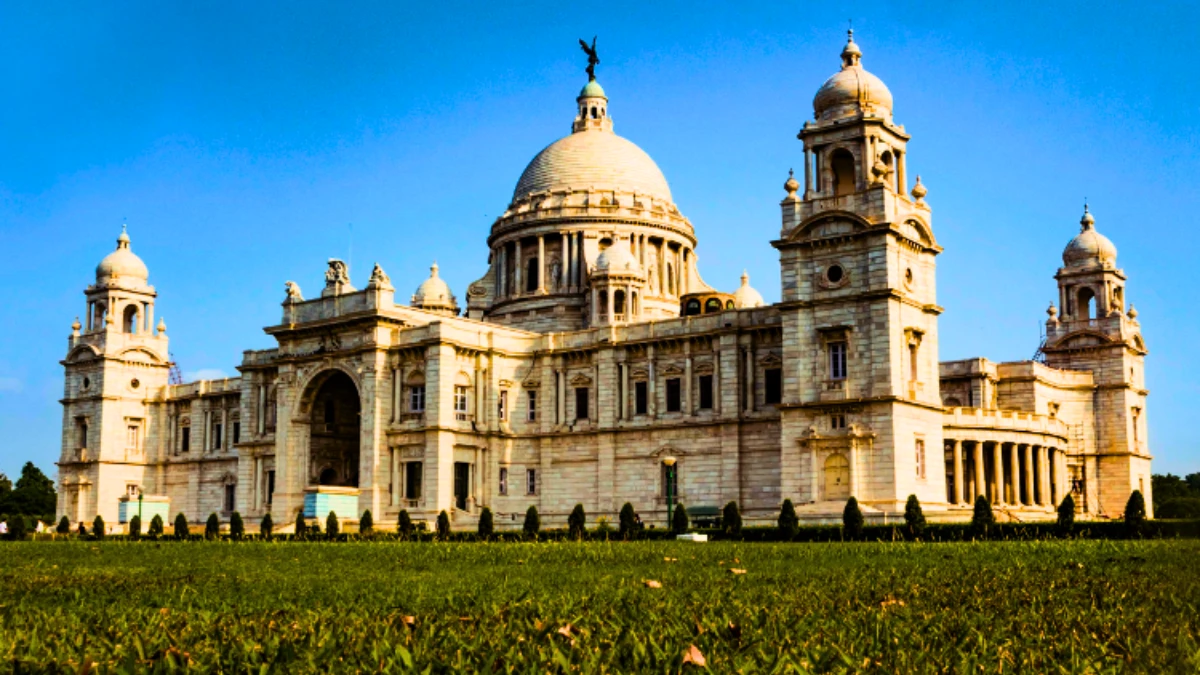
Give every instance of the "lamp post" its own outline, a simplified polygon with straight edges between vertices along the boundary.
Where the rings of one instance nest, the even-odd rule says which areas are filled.
[[[662,461],[666,471],[665,485],[666,489],[667,511],[667,528],[673,527],[672,512],[676,489],[675,482],[675,473],[674,466],[677,460],[674,456],[665,456]]]

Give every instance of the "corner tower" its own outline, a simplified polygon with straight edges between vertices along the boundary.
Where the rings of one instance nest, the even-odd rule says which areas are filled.
[[[804,144],[804,188],[791,176],[785,185],[781,237],[772,244],[780,251],[785,364],[782,416],[783,494],[810,505],[803,508],[819,515],[839,513],[846,499],[855,495],[867,513],[901,511],[909,493],[932,507],[946,502],[939,381],[935,257],[941,250],[934,239],[929,208],[919,178],[910,192],[906,178],[907,133],[892,120],[892,95],[880,79],[862,68],[862,53],[851,35],[841,54],[842,68],[821,86],[814,99],[814,120],[806,122],[798,137]]]

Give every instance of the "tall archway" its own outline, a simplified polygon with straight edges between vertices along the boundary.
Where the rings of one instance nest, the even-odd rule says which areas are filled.
[[[310,408],[309,423],[310,436],[309,453],[308,484],[350,487],[358,487],[361,431],[361,404],[358,390],[353,380],[343,371],[332,371],[317,385]]]
[[[831,154],[831,167],[833,178],[835,196],[850,194],[856,191],[856,170],[854,157],[847,149],[839,148]]]

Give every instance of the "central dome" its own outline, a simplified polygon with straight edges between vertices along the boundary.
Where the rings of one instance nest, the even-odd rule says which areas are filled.
[[[549,191],[571,188],[576,189],[620,189],[672,201],[669,186],[662,172],[648,154],[635,144],[610,131],[602,130],[587,130],[574,133],[551,144],[535,156],[521,176],[514,191],[514,201],[534,192]]]

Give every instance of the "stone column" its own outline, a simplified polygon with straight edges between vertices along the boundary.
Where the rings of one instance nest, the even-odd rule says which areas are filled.
[[[906,168],[906,152],[899,151],[895,151],[897,176],[897,185],[896,190],[901,195],[907,195]]]
[[[513,295],[518,296],[522,295],[524,288],[524,281],[523,276],[524,272],[522,259],[521,246],[521,242],[518,238],[514,243],[515,249],[514,274],[515,286],[513,290]]]
[[[1002,443],[996,441],[993,446],[993,480],[992,487],[994,496],[993,505],[998,506],[1004,504],[1004,472],[1002,452]]]
[[[657,377],[655,361],[655,350],[654,345],[650,345],[647,349],[648,375],[648,411],[650,419],[657,419],[658,415],[657,396]]]
[[[857,445],[853,439],[851,439],[848,455],[849,469],[849,482],[850,492],[852,497],[858,498],[858,488],[859,484],[857,466]]]
[[[810,199],[813,185],[812,166],[812,151],[806,147],[804,153],[804,159],[805,163],[804,172],[804,178],[805,182],[803,199]]]
[[[538,235],[538,268],[537,291],[540,294],[546,294],[546,275],[545,252],[544,235]]]
[[[973,460],[975,479],[975,489],[972,498],[972,504],[977,497],[986,494],[986,485],[984,473],[984,447],[982,441],[974,441],[973,454]]]
[[[631,397],[629,387],[629,366],[627,362],[620,363],[621,373],[621,400],[620,405],[621,415],[622,419],[630,419],[629,405]]]
[[[1024,459],[1024,468],[1023,479],[1024,495],[1022,501],[1024,505],[1029,506],[1034,503],[1033,472],[1032,446],[1028,444],[1022,444]]]
[[[390,449],[390,480],[391,486],[390,505],[397,508],[399,505],[401,485],[400,482],[400,464],[399,457],[400,453],[398,448],[394,447]]]
[[[222,435],[218,440],[221,449],[228,449],[232,447],[230,430],[228,422],[228,406],[222,401],[221,416]]]
[[[1039,467],[1039,505],[1046,506],[1049,502],[1049,491],[1048,448],[1044,446],[1040,446],[1038,455]]]
[[[502,244],[495,249],[496,281],[496,297],[499,299],[505,297],[506,287],[506,277],[507,273],[505,252],[507,247],[506,244]]]
[[[1010,468],[1010,474],[1009,485],[1011,489],[1008,503],[1014,505],[1020,505],[1020,459],[1017,445],[1013,442],[1008,444]]]
[[[591,290],[591,305],[590,314],[591,318],[590,325],[593,326],[597,325],[598,321],[598,290],[594,286]]]
[[[961,441],[954,439],[951,440],[953,457],[953,484],[954,488],[951,503],[957,505],[962,503],[964,498],[963,471],[963,462]]]
[[[811,474],[811,501],[818,502],[820,497],[819,486],[820,468],[818,462],[817,450],[815,444],[811,448],[810,454]]]
[[[691,344],[686,342],[684,346],[685,360],[685,367],[684,406],[684,412],[685,416],[690,416],[694,414],[693,399],[693,358],[691,352]]]
[[[563,233],[560,237],[560,248],[561,254],[559,287],[561,292],[566,292],[569,287],[569,234]]]
[[[719,417],[722,410],[721,402],[722,400],[721,391],[721,380],[720,376],[721,370],[719,341],[714,340],[714,346],[712,354],[713,364],[712,384],[713,390],[712,394],[713,398],[713,415]]]
[[[606,308],[607,314],[607,323],[610,325],[614,324],[616,319],[615,310],[615,293],[613,287],[610,282],[606,290],[607,304]]]
[[[668,297],[668,286],[666,274],[666,258],[668,250],[666,239],[662,239],[659,250],[658,261],[658,276],[660,289],[659,290],[660,296],[664,297]]]
[[[1053,507],[1057,505],[1060,500],[1058,496],[1057,481],[1058,474],[1057,459],[1058,453],[1055,448],[1049,448],[1048,451],[1048,489],[1049,505]]]

